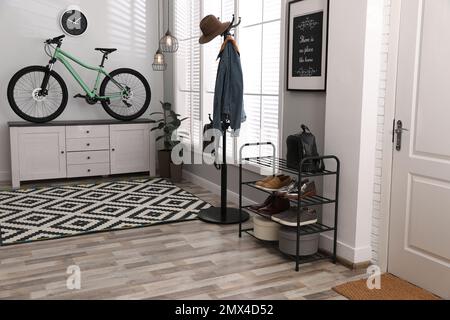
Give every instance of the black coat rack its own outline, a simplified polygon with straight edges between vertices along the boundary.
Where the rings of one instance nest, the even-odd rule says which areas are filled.
[[[220,166],[221,174],[221,207],[215,207],[203,210],[198,215],[199,219],[205,222],[224,225],[233,224],[237,224],[249,220],[249,214],[244,212],[240,215],[240,209],[228,208],[228,199],[227,195],[228,189],[228,176],[227,153],[227,132],[230,127],[231,123],[228,115],[223,114],[221,123],[223,136],[222,141],[223,160]],[[222,35],[224,39],[231,34],[231,30],[237,28],[241,23],[241,18],[239,17],[238,21],[235,25],[235,17],[234,14],[229,27]]]

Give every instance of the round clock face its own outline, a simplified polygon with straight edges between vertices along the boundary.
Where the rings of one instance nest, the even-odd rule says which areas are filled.
[[[81,11],[77,10],[67,10],[62,14],[60,23],[63,30],[66,34],[73,36],[80,36],[86,31],[88,26],[88,22],[86,17]]]

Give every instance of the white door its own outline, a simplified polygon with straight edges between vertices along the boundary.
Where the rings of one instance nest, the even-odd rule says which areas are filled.
[[[396,111],[396,121],[402,121],[403,127],[410,131],[403,131],[401,149],[394,151],[394,159],[389,250],[389,272],[445,298],[450,300],[450,0],[445,0],[402,0],[398,69]]]
[[[135,124],[125,125],[122,124],[118,125],[110,125],[110,132],[111,158],[111,174],[120,174],[144,172],[150,172],[150,125],[146,124]]]
[[[53,127],[17,128],[17,145],[20,177],[20,181],[35,180],[66,178],[66,158],[65,131],[65,127]]]

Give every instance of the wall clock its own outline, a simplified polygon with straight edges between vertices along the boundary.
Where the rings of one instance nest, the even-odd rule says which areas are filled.
[[[74,36],[79,36],[86,32],[88,26],[88,22],[86,17],[79,7],[69,7],[61,14],[60,21],[60,25],[62,29],[67,35]]]

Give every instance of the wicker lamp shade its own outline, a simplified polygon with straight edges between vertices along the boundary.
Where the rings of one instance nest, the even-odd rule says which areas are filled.
[[[163,53],[162,53],[160,49],[158,49],[154,57],[154,61],[152,65],[153,70],[156,71],[164,71],[167,69],[167,65],[165,61],[165,57]]]
[[[177,39],[172,34],[170,30],[171,23],[170,22],[170,0],[168,0],[168,13],[167,11],[168,17],[168,28],[166,33],[160,40],[160,49],[165,53],[173,53],[177,52],[179,47],[179,43]]]
[[[178,51],[179,45],[177,38],[176,38],[171,34],[170,30],[168,30],[165,35],[160,41],[160,47],[163,53],[174,53]]]

